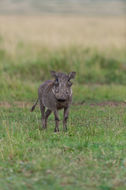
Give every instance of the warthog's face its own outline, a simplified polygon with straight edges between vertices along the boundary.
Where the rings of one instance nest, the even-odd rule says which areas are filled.
[[[58,73],[54,71],[51,71],[52,76],[55,78],[52,90],[57,100],[57,101],[62,102],[63,102],[69,99],[70,96],[72,96],[72,88],[71,90],[72,82],[70,80],[75,77],[75,74],[77,73],[73,72],[69,73],[68,75],[64,73]]]

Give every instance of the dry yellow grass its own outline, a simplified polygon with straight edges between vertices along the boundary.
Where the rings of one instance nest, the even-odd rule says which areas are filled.
[[[77,45],[81,45],[84,47],[92,47],[105,48],[116,47],[120,48],[124,47],[126,42],[125,39],[125,17],[100,17],[102,18],[97,17],[93,18],[94,17],[87,17],[77,16],[75,17],[71,16],[65,17],[67,16],[0,16],[0,36],[4,39],[4,43],[2,44],[6,50],[13,53],[16,49],[18,42],[22,42],[27,45],[30,45],[34,50],[43,47],[52,48],[56,48],[64,46]]]

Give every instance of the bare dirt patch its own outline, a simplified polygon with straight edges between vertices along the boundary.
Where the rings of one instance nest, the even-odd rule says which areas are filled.
[[[6,102],[0,102],[0,107],[4,107],[9,108],[11,107],[10,103]]]
[[[106,106],[114,107],[117,106],[124,106],[124,107],[126,106],[126,102],[122,102],[110,101],[102,101],[104,102],[93,103],[83,102],[77,103],[73,103],[74,106],[81,105],[97,106],[105,107]],[[17,101],[10,103],[5,101],[3,102],[4,101],[0,102],[0,107],[8,108],[15,107],[24,108],[28,108],[33,107],[31,106],[35,103],[33,102],[27,102],[21,101]]]
[[[19,101],[13,102],[11,103],[7,102],[3,101],[5,102],[0,102],[0,107],[3,107],[8,108],[16,106],[17,107],[22,108],[26,108],[27,106],[27,108],[31,107],[33,103],[29,102]]]
[[[126,102],[122,102],[112,101],[102,101],[104,102],[100,102],[96,103],[97,102],[93,103],[89,103],[81,102],[80,105],[84,105],[97,106],[104,106],[102,107],[107,106],[112,106],[110,107],[115,106],[126,106]]]
[[[124,102],[116,102],[110,101],[108,102],[103,102],[91,104],[89,105],[93,106],[126,106],[126,103]]]

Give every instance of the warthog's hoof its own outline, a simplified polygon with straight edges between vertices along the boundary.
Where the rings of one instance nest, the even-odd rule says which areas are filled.
[[[46,129],[46,127],[39,126],[39,130],[41,130],[41,131]]]
[[[59,129],[56,129],[55,127],[54,132],[59,132]]]
[[[67,128],[65,128],[64,127],[63,132],[67,132]]]

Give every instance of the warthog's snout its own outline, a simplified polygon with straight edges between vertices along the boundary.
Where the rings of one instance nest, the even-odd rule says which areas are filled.
[[[60,102],[65,102],[67,100],[65,99],[57,99],[59,103]]]

